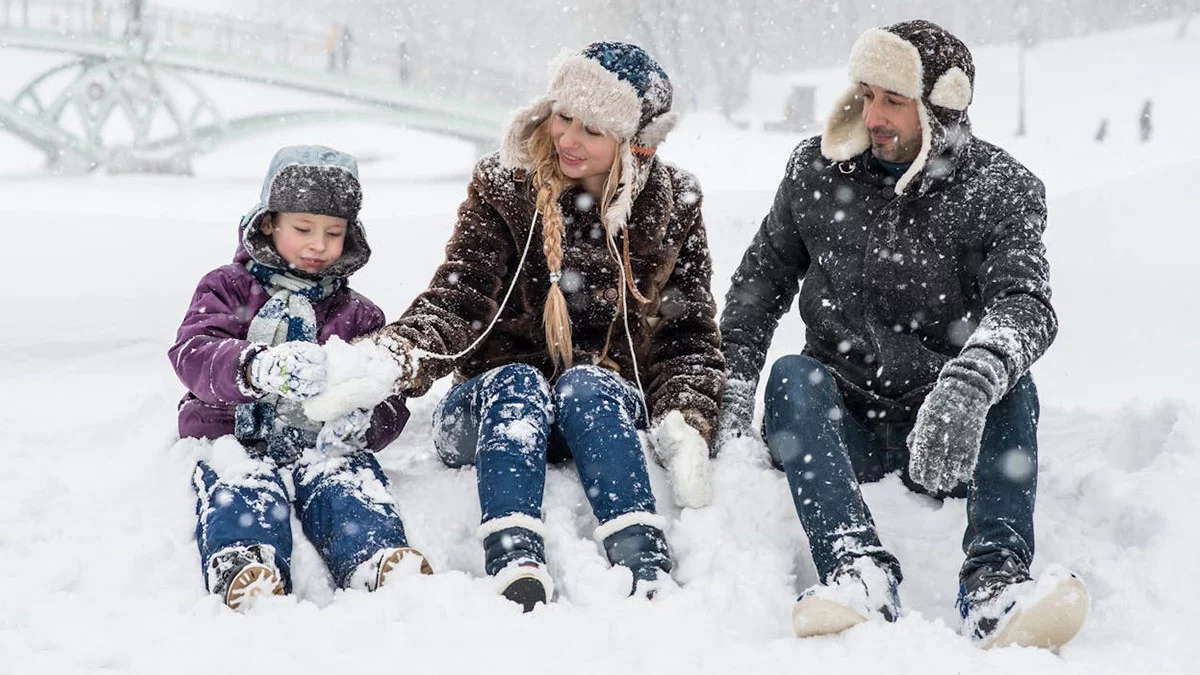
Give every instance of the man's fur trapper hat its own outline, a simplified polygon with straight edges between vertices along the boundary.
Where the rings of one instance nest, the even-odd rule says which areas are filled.
[[[895,192],[900,195],[926,167],[927,160],[940,154],[970,131],[967,109],[973,97],[975,71],[971,52],[958,38],[934,23],[923,20],[914,20],[868,30],[857,40],[850,53],[849,75],[853,84],[836,102],[823,134],[821,148],[823,155],[830,160],[845,161],[865,152],[870,146],[870,138],[862,117],[863,102],[858,83],[878,86],[917,101],[922,134],[921,150],[911,166],[896,183]]]
[[[613,202],[606,211],[607,228],[614,236],[627,224],[633,203],[647,179],[655,150],[674,126],[678,115],[671,111],[673,88],[665,72],[645,51],[634,45],[616,42],[596,42],[577,53],[562,55],[552,63],[550,85],[546,94],[515,114],[505,134],[500,153],[501,162],[509,168],[533,170],[527,141],[537,126],[553,113],[558,112],[581,120],[588,126],[618,140],[617,160],[621,162],[621,181]]]

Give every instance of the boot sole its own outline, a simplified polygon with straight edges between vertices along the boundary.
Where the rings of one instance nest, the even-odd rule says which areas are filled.
[[[1014,610],[1012,615],[984,647],[988,649],[1013,645],[1027,647],[1036,647],[1056,651],[1076,636],[1081,629],[1090,609],[1090,597],[1080,578],[1072,577],[1061,581],[1053,591],[1028,608]]]
[[[862,615],[845,605],[818,597],[806,597],[798,601],[793,612],[793,626],[797,637],[803,638],[840,633],[867,620]]]
[[[282,583],[271,568],[259,563],[252,563],[245,566],[234,578],[230,583],[225,600],[227,606],[236,611],[246,611],[260,595],[285,595]]]
[[[433,575],[433,570],[427,559],[416,548],[404,547],[395,550],[381,561],[376,582],[376,588],[383,586],[386,582],[389,575],[400,566],[402,561],[409,556],[414,556],[420,560],[420,574],[425,575]]]
[[[541,581],[532,576],[523,576],[515,579],[506,586],[501,594],[505,598],[522,606],[523,612],[527,613],[532,611],[538,603],[546,604],[547,600],[546,590]]]

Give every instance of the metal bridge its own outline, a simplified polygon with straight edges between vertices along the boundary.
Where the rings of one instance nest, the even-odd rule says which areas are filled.
[[[143,0],[0,0],[0,48],[39,50],[69,55],[69,60],[38,75],[9,100],[0,97],[0,127],[42,149],[54,170],[128,172],[143,171],[189,173],[193,158],[221,144],[281,126],[334,120],[365,119],[437,133],[473,142],[481,151],[497,145],[508,109],[491,102],[428,93],[414,86],[411,64],[402,42],[391,46],[350,43],[348,34],[304,32],[274,24],[253,24],[227,17],[143,9]],[[334,97],[343,104],[323,110],[289,110],[228,120],[191,75],[205,74]],[[475,78],[504,79],[507,74],[470,71]]]

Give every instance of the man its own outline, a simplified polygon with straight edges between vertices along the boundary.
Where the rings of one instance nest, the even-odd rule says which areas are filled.
[[[972,136],[967,113],[975,81],[971,54],[961,41],[935,24],[917,20],[865,32],[849,56],[852,87],[837,101],[823,136],[805,141],[794,151],[774,202],[733,277],[721,323],[729,376],[720,425],[724,438],[750,434],[756,384],[779,319],[797,293],[807,339],[801,354],[783,357],[773,365],[765,391],[764,430],[773,462],[785,471],[821,582],[802,594],[792,615],[798,636],[834,633],[868,619],[894,621],[899,615],[900,564],[881,544],[858,485],[897,471],[909,489],[936,497],[967,497],[968,521],[958,599],[964,631],[983,646],[1018,644],[1057,648],[1076,634],[1088,612],[1087,592],[1077,577],[1056,567],[1035,583],[1028,572],[1034,554],[1033,517],[1039,401],[1027,369],[1051,343],[1057,332],[1042,238],[1046,214],[1043,183],[1007,153]]]

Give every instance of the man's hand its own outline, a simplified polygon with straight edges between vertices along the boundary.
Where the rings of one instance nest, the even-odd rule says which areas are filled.
[[[909,472],[912,480],[933,493],[948,492],[959,484],[970,481],[975,470],[988,411],[1005,393],[1008,387],[1008,373],[1002,358],[983,348],[967,348],[943,367],[936,385],[926,398],[917,415],[916,422],[907,440],[910,452]]]
[[[265,395],[276,395],[293,400],[304,400],[320,394],[326,384],[326,354],[322,347],[314,343],[302,341],[290,341],[264,349],[256,354],[248,365],[246,373],[248,384]]]

